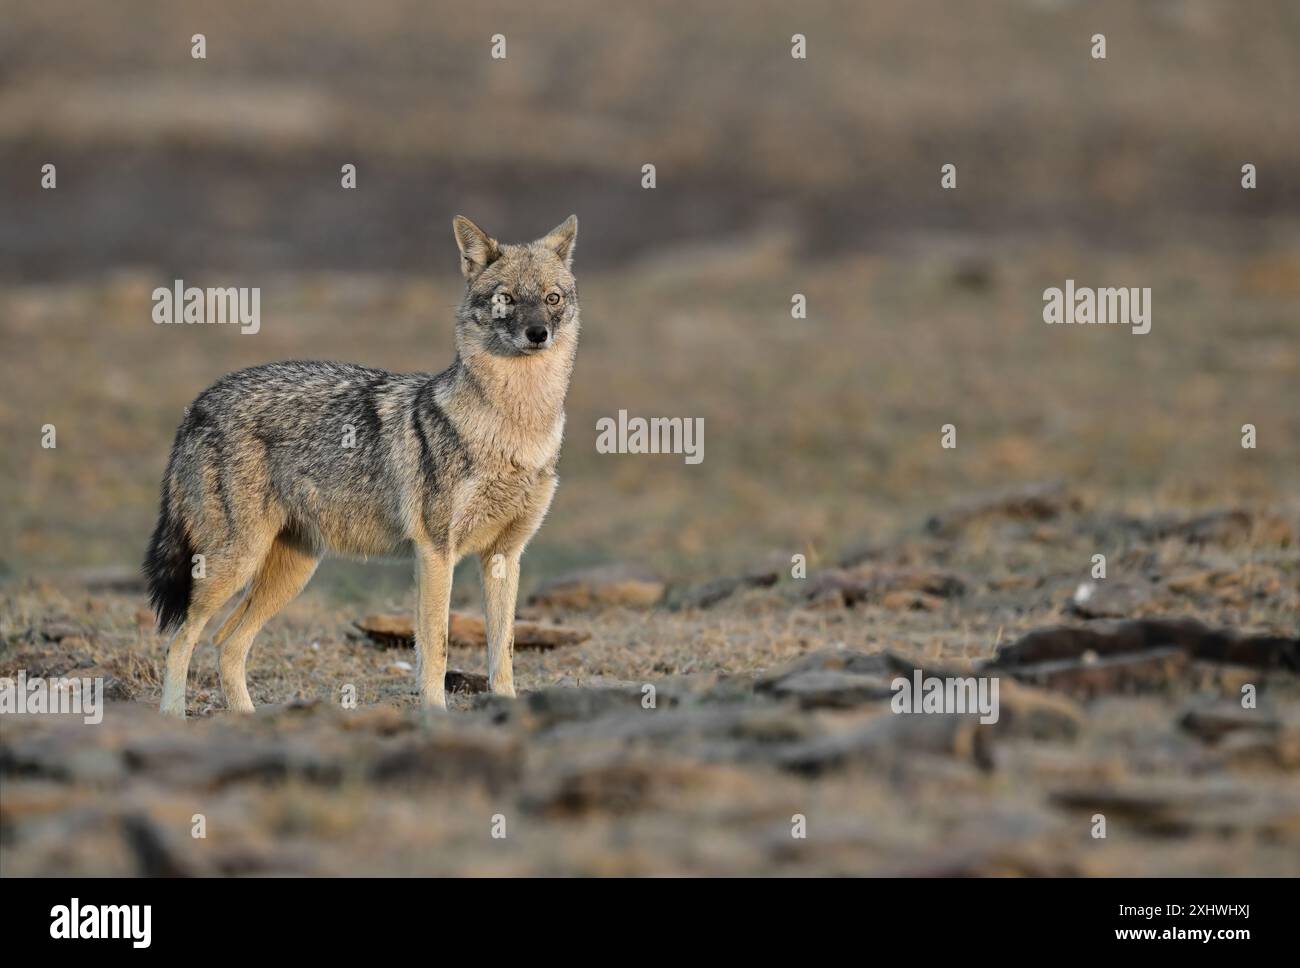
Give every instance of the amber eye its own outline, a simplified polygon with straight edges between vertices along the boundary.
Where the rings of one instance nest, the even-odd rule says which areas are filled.
[[[554,306],[559,304],[561,300],[560,294],[553,292],[545,296],[545,301],[550,305]]]

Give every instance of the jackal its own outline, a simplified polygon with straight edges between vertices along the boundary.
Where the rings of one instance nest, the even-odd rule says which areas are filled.
[[[284,362],[253,367],[221,378],[186,408],[162,483],[160,516],[143,566],[161,631],[177,630],[167,653],[161,712],[184,718],[187,672],[193,650],[210,618],[242,588],[245,594],[216,634],[221,681],[229,709],[253,711],[244,673],[248,653],[261,626],[304,588],[323,554],[376,555],[411,549],[417,584],[415,621],[419,690],[426,706],[443,707],[452,569],[464,555],[478,554],[484,591],[490,689],[513,696],[513,629],[521,554],[552,503],[564,424],[564,401],[579,339],[579,304],[571,267],[577,228],[574,215],[535,243],[501,244],[468,219],[457,215],[453,224],[467,287],[455,319],[456,359],[441,374],[398,374],[351,364],[328,362]]]

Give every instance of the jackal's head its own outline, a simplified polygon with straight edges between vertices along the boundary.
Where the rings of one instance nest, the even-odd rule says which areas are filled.
[[[505,357],[518,357],[550,352],[558,348],[572,350],[578,331],[578,305],[576,283],[570,270],[577,228],[577,216],[571,216],[541,239],[525,244],[501,244],[467,218],[457,215],[453,223],[466,283],[465,295],[457,315],[457,346],[463,355],[482,352]]]

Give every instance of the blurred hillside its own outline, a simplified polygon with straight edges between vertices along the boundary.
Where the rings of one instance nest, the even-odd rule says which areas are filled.
[[[541,231],[571,210],[585,213],[583,260],[591,270],[667,244],[736,238],[779,228],[807,252],[889,246],[918,233],[1071,233],[1111,247],[1145,244],[1226,219],[1235,227],[1232,245],[1267,245],[1266,219],[1300,214],[1300,112],[1300,8],[1290,0],[1078,3],[1050,0],[849,3],[691,2],[522,4],[331,0],[80,3],[57,0],[6,0],[0,48],[1,271],[12,278],[56,278],[109,265],[145,264],[176,275],[197,265],[425,271],[436,263],[447,218],[461,209],[508,235]],[[51,159],[59,164],[59,191],[42,193],[35,172]],[[958,191],[940,192],[937,168],[947,161],[959,166]],[[1246,160],[1261,170],[1257,191],[1240,191],[1237,172]],[[341,192],[338,171],[344,162],[358,165],[359,190]],[[1088,56],[1093,32],[1107,35],[1107,60]],[[655,163],[660,187],[643,192],[639,169]],[[791,59],[790,36],[808,36],[808,59]],[[190,58],[190,36],[207,35],[207,60]],[[489,57],[490,37],[507,36],[507,59]]]

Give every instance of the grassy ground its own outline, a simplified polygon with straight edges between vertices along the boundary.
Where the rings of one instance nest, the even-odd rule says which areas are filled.
[[[261,710],[249,720],[223,714],[213,650],[200,649],[191,678],[191,722],[182,726],[157,716],[162,649],[140,597],[31,581],[4,593],[0,674],[105,676],[111,699],[102,725],[89,729],[74,717],[5,717],[0,852],[7,873],[641,874],[656,873],[1040,874],[1061,875],[1295,874],[1300,821],[1300,687],[1294,673],[1200,660],[1142,672],[1146,658],[1100,689],[1003,683],[1000,721],[985,727],[958,717],[895,717],[885,701],[858,694],[864,680],[839,673],[781,693],[769,685],[791,661],[830,670],[890,653],[906,666],[968,674],[1024,632],[1056,623],[1103,628],[1070,612],[1082,559],[1093,546],[1112,548],[1110,582],[1144,591],[1119,609],[1128,616],[1191,615],[1216,626],[1292,636],[1300,594],[1295,522],[1260,514],[1207,530],[1202,520],[1145,519],[1066,509],[1038,522],[993,515],[950,532],[921,528],[875,547],[857,573],[895,575],[905,592],[846,607],[837,596],[815,594],[830,572],[741,593],[708,610],[524,611],[586,629],[593,637],[581,645],[516,654],[519,701],[453,693],[450,712],[425,720],[414,706],[411,649],[381,647],[354,634],[359,611],[309,592],[264,631],[249,667],[252,693]],[[930,587],[956,580],[963,591],[945,596],[906,591],[917,573]],[[452,648],[451,666],[481,672],[482,650]],[[1246,683],[1260,690],[1258,706],[1244,712],[1237,699]],[[357,709],[339,705],[346,686],[356,688]],[[206,837],[192,836],[196,813],[206,822]],[[1108,821],[1106,837],[1093,836],[1099,813]],[[371,594],[366,609],[396,604]],[[799,814],[808,836],[790,835]]]

